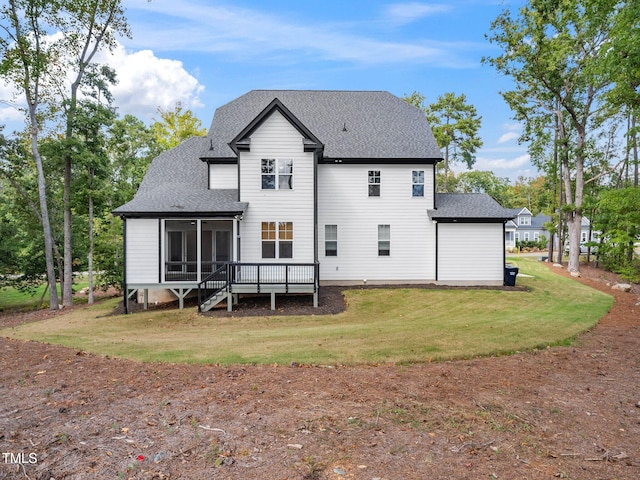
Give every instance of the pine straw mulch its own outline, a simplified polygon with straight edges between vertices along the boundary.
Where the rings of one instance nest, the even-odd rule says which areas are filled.
[[[367,365],[354,367],[294,365],[237,366],[150,364],[97,356],[63,347],[0,337],[0,479],[94,479],[115,478],[146,479],[411,479],[434,478],[477,479],[630,479],[640,478],[640,311],[638,286],[630,293],[611,290],[612,275],[586,266],[580,281],[614,295],[614,306],[594,329],[580,336],[573,346],[550,348],[508,356],[416,365]],[[8,326],[49,316],[50,312],[0,317],[0,325]]]

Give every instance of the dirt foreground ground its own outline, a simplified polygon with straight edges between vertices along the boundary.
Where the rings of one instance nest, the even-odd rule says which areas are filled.
[[[603,272],[586,267],[580,281],[616,296],[612,310],[593,331],[585,333],[572,347],[558,347],[504,357],[407,366],[379,365],[354,367],[293,365],[220,367],[141,363],[95,356],[62,347],[0,338],[0,479],[350,479],[638,479],[640,474],[640,297],[637,286],[629,293],[612,291]],[[0,317],[0,327],[31,320],[33,316]]]

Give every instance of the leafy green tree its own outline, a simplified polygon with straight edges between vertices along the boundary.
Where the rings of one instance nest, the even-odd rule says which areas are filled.
[[[42,118],[41,112],[43,103],[52,93],[52,85],[48,72],[52,62],[52,52],[43,46],[47,36],[47,23],[56,24],[60,7],[59,2],[39,2],[27,0],[9,0],[8,4],[0,6],[0,75],[3,79],[12,83],[24,97],[26,101],[27,115],[30,132],[30,145],[32,158],[37,174],[39,217],[42,224],[50,309],[57,309],[59,304],[57,292],[53,252],[54,245],[47,201],[47,188],[44,169],[38,144]]]
[[[609,189],[601,192],[593,222],[596,224],[596,228],[601,231],[601,242],[598,246],[598,255],[606,268],[623,275],[632,281],[636,282],[640,281],[640,264],[634,252],[635,243],[640,241],[640,195],[640,189],[632,187],[622,189]]]
[[[430,124],[439,147],[444,150],[444,190],[448,192],[448,175],[451,163],[461,161],[471,170],[475,162],[475,152],[484,144],[478,135],[481,124],[481,119],[474,106],[467,103],[465,94],[457,95],[453,93],[446,93],[437,98],[436,102],[429,105],[426,112],[427,118]]]
[[[68,91],[61,90],[63,98],[65,133],[65,138],[69,146],[74,144],[75,127],[78,108],[78,96],[84,86],[90,85],[90,92],[100,91],[105,99],[109,102],[108,85],[115,82],[115,73],[109,69],[94,63],[94,56],[103,48],[112,49],[116,47],[116,35],[130,35],[128,26],[120,0],[75,0],[62,2],[64,10],[64,20],[58,23],[62,36],[61,40],[55,43],[55,47],[63,57],[71,58],[70,67],[73,77],[71,85]],[[72,205],[71,201],[73,149],[66,149],[64,156],[64,268],[63,305],[72,305],[73,257]],[[58,79],[63,85],[63,76],[68,74],[68,69],[61,69]]]
[[[110,214],[113,209],[131,200],[134,196],[152,159],[161,153],[161,149],[157,143],[151,129],[135,116],[126,115],[121,119],[115,120],[107,132],[106,145],[109,165],[108,170],[109,178],[104,183],[103,211],[94,220],[95,244],[94,258],[96,269],[99,273],[97,281],[102,288],[114,287],[121,288],[123,276],[122,220]]]
[[[486,193],[493,197],[499,203],[504,206],[509,206],[509,193],[510,187],[508,178],[497,177],[492,171],[469,171],[460,173],[458,180],[456,191],[464,193]]]
[[[519,176],[514,185],[510,187],[509,198],[508,205],[513,208],[522,207],[526,207],[535,215],[542,212],[547,213],[551,212],[556,208],[555,195],[552,184],[551,186],[547,177],[541,176],[534,178],[530,178]]]
[[[502,73],[512,77],[516,85],[515,90],[501,93],[519,120],[524,122],[526,131],[530,136],[544,135],[544,129],[555,125],[557,139],[561,148],[560,160],[563,168],[564,191],[570,244],[569,271],[579,273],[579,248],[585,181],[585,169],[587,140],[598,104],[611,82],[611,77],[602,70],[600,58],[609,41],[612,22],[617,12],[618,0],[568,0],[561,2],[551,2],[547,0],[531,0],[514,18],[509,10],[504,10],[492,24],[489,40],[500,47],[503,53],[496,57],[482,59]]]
[[[206,129],[202,127],[201,121],[188,109],[183,111],[181,104],[177,103],[174,111],[164,110],[158,107],[158,112],[162,120],[157,120],[150,126],[156,141],[162,150],[167,150],[178,145],[183,141],[195,136],[202,136],[206,135]]]

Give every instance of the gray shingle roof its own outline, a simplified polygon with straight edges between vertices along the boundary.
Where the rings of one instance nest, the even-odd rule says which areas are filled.
[[[199,155],[208,140],[203,137],[195,137],[185,141],[178,146],[162,154],[153,160],[133,200],[116,209],[113,213],[119,215],[144,214],[160,214],[170,212],[176,214],[209,214],[222,213],[231,214],[245,212],[248,203],[237,202],[238,192],[232,189],[208,190],[208,165],[200,160]]]
[[[509,209],[503,207],[489,195],[485,193],[437,193],[435,197],[435,204],[437,208],[428,211],[429,217],[435,220],[472,220],[477,219],[487,220],[504,221],[513,217]]]
[[[202,153],[202,158],[229,158],[237,156],[227,144],[232,140],[276,98],[313,134],[324,144],[324,156],[328,158],[397,159],[443,159],[439,149],[423,112],[390,93],[382,91],[305,91],[283,90],[254,90],[220,107],[216,111],[209,130],[207,144]]]

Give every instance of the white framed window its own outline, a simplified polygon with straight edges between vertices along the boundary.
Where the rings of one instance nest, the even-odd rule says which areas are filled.
[[[293,189],[293,159],[261,159],[261,189],[282,190],[289,190]]]
[[[523,232],[523,236],[524,236],[523,240],[525,241],[529,241],[530,239],[530,232]]]
[[[412,197],[424,197],[424,170],[415,171],[415,169],[412,173]]]
[[[382,225],[378,225],[378,256],[390,256],[390,225],[380,224]]]
[[[540,233],[538,232],[534,232],[534,239],[535,241],[539,241],[540,239]]]
[[[368,173],[368,197],[380,197],[381,187],[381,174],[380,170],[369,170]]]
[[[581,234],[581,242],[587,242],[588,234],[588,232],[584,231],[582,231]]]
[[[338,241],[337,232],[337,225],[325,225],[325,256],[337,256],[337,245]]]
[[[519,232],[515,232],[515,240],[518,241],[520,240],[520,237]]]
[[[293,222],[261,222],[262,258],[293,258]]]
[[[531,225],[531,217],[529,216],[520,216],[519,215],[518,220],[519,225]]]

